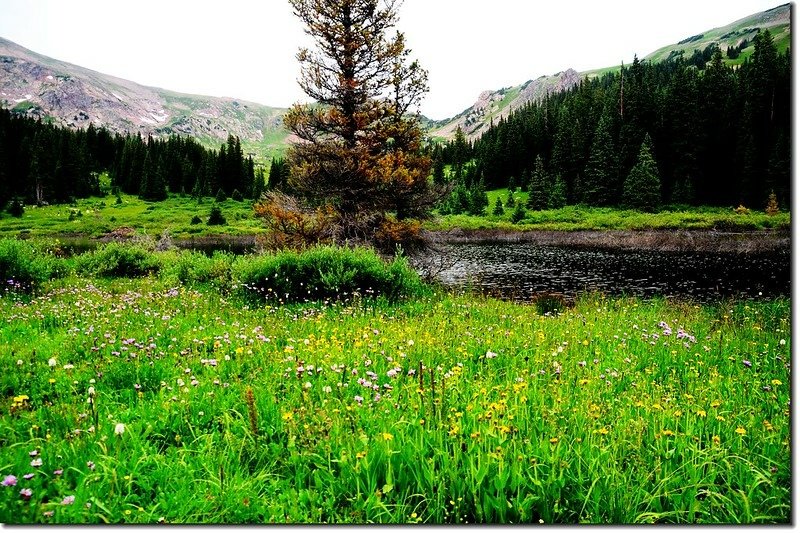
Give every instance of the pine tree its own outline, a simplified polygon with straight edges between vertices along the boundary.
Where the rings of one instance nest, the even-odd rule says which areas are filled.
[[[657,166],[653,156],[653,146],[649,134],[646,134],[641,146],[637,161],[624,183],[622,205],[627,208],[648,211],[656,211],[660,204],[661,192],[661,183]]]
[[[290,188],[310,206],[325,206],[336,213],[340,239],[356,239],[374,234],[378,226],[388,224],[387,213],[393,211],[397,220],[426,215],[437,200],[429,182],[430,160],[422,151],[422,134],[416,117],[412,115],[427,90],[427,72],[415,61],[410,61],[402,32],[390,33],[397,24],[397,2],[393,0],[352,0],[342,1],[290,0],[295,15],[304,23],[306,32],[315,42],[317,50],[301,49],[297,56],[301,66],[300,85],[304,92],[321,105],[295,105],[284,117],[285,126],[302,141],[290,147],[287,156],[291,169]]]
[[[164,201],[167,197],[166,185],[163,177],[163,172],[160,164],[151,155],[152,150],[148,149],[145,156],[144,164],[142,174],[141,187],[139,193],[140,198],[147,201]]]
[[[505,207],[514,209],[513,208],[515,207],[515,202],[514,195],[512,191],[513,190],[509,190],[507,196],[505,204]]]
[[[469,198],[468,211],[470,215],[480,216],[484,214],[485,210],[489,203],[483,180],[481,178],[469,191]]]
[[[504,210],[503,203],[500,197],[498,196],[496,200],[494,208],[492,214],[496,216],[501,216],[504,214]]]
[[[548,209],[549,189],[543,161],[541,155],[537,155],[534,165],[534,170],[528,191],[529,195],[527,207],[533,210],[539,210]]]
[[[560,174],[556,176],[554,184],[550,191],[548,202],[548,207],[554,209],[558,209],[567,205],[566,183]]]
[[[589,159],[586,166],[581,184],[582,190],[582,201],[588,205],[601,206],[608,206],[614,204],[617,198],[617,163],[611,133],[611,120],[604,114],[600,119],[596,128]]]
[[[526,213],[523,205],[521,201],[517,202],[514,210],[511,216],[511,222],[516,224],[520,222],[524,219]]]

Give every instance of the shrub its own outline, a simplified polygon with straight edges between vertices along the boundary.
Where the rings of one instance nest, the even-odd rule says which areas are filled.
[[[104,277],[140,277],[157,272],[160,268],[160,262],[157,256],[152,252],[140,245],[110,243],[92,252],[80,255],[76,259],[76,267],[77,271],[86,275],[94,275]]]
[[[193,225],[197,225],[202,223],[202,219],[198,216],[196,215],[194,215],[191,220],[190,224]]]
[[[233,262],[233,280],[239,284],[239,294],[250,300],[270,300],[286,303],[293,302],[349,299],[357,295],[373,298],[382,297],[392,301],[425,293],[425,287],[416,272],[411,269],[404,258],[397,258],[388,264],[370,250],[337,248],[325,246],[311,249],[300,253],[287,251],[271,255],[241,258]]]
[[[22,217],[24,211],[24,207],[23,203],[20,199],[16,198],[10,203],[6,211],[12,216],[18,218]]]
[[[746,207],[745,206],[740,204],[739,206],[734,209],[734,212],[739,215],[748,215],[750,214],[750,210]]]
[[[10,239],[0,239],[0,279],[4,290],[13,290],[30,291],[37,285],[59,275],[58,260],[50,255],[39,251],[29,242]]]
[[[220,188],[217,192],[215,197],[215,201],[220,203],[225,201],[226,199],[227,201],[227,196],[225,192]]]
[[[231,199],[238,202],[243,202],[244,198],[241,192],[240,193],[238,189],[236,189],[232,192],[231,197]]]
[[[223,252],[216,252],[210,257],[200,252],[194,251],[182,251],[170,257],[166,260],[161,272],[162,276],[168,279],[172,278],[188,286],[201,285],[207,284],[219,289],[228,288],[231,282],[231,265],[234,259],[233,255]]]
[[[211,210],[207,225],[211,226],[212,225],[226,225],[226,220],[222,213],[221,209],[217,206],[213,206]]]
[[[511,222],[516,224],[520,222],[524,219],[526,213],[521,201],[516,203],[516,207],[511,216]]]
[[[777,215],[780,211],[778,204],[776,195],[774,191],[771,191],[765,211],[768,216],[773,216]]]

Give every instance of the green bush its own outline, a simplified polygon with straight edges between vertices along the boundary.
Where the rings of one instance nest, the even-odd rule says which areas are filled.
[[[198,216],[196,215],[194,215],[191,220],[190,224],[193,225],[197,225],[202,223],[202,219]]]
[[[168,279],[173,278],[183,284],[191,286],[198,285],[210,285],[218,289],[229,288],[231,281],[231,265],[234,259],[234,255],[223,252],[214,252],[211,257],[196,251],[183,251],[174,254],[163,263],[161,274]]]
[[[227,195],[224,191],[224,190],[220,188],[217,192],[215,197],[215,201],[220,203],[226,201],[227,199]]]
[[[218,206],[214,206],[211,210],[207,225],[211,226],[212,225],[225,225],[227,221],[223,215],[221,210]]]
[[[241,192],[237,189],[236,189],[232,192],[231,197],[231,199],[235,201],[241,202],[245,200]]]
[[[240,258],[233,262],[233,279],[238,285],[238,293],[248,299],[275,301],[286,303],[295,302],[329,300],[346,300],[358,295],[369,298],[382,297],[392,301],[425,293],[425,287],[419,277],[403,258],[397,258],[388,264],[373,252],[365,249],[350,249],[330,247],[319,247],[299,253],[288,251],[264,256]]]
[[[7,212],[12,216],[18,218],[22,217],[24,210],[24,206],[22,201],[18,198],[13,200],[7,208]]]
[[[10,239],[0,239],[0,281],[3,287],[3,291],[29,291],[43,282],[63,274],[63,266],[59,265],[59,261],[51,255],[41,251],[28,242]]]
[[[160,268],[159,258],[152,252],[139,245],[110,243],[92,252],[80,255],[75,259],[76,269],[79,273],[104,277],[140,277],[157,272]]]

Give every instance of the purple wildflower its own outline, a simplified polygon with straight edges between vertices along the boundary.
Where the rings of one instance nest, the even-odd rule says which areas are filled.
[[[63,469],[58,469],[53,472],[54,475],[59,476],[63,474]]]
[[[35,456],[39,455],[39,451],[37,450],[33,450],[29,452],[29,456],[33,457],[37,457]]]
[[[742,362],[745,367],[750,368],[752,367],[752,362],[748,360],[743,360]]]
[[[20,495],[23,500],[28,501],[32,496],[32,490],[28,488],[24,488],[20,490]]]
[[[30,480],[36,475],[33,473],[28,473],[24,475],[23,474],[23,478],[26,480]]]
[[[8,475],[3,479],[2,484],[4,486],[14,486],[17,484],[17,480],[16,476],[12,475]]]
[[[41,466],[42,466],[42,459],[38,458],[37,458],[33,460],[32,460],[30,464],[33,467],[37,468]]]
[[[75,500],[75,496],[73,495],[68,495],[61,501],[61,505],[69,505],[73,504]]]

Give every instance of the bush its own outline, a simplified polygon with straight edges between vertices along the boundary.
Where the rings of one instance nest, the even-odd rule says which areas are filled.
[[[371,298],[382,297],[392,301],[425,293],[425,287],[417,274],[408,265],[405,259],[399,258],[388,264],[370,250],[327,247],[320,247],[301,252],[284,252],[256,257],[238,258],[233,264],[233,280],[239,284],[239,294],[249,300],[269,300],[283,303],[328,300],[346,300],[358,295]]]
[[[193,225],[197,225],[202,223],[202,219],[198,216],[196,215],[194,215],[191,220],[190,224]]]
[[[139,245],[110,243],[90,253],[82,254],[76,258],[76,268],[79,273],[104,277],[140,277],[157,272],[160,268],[160,261],[154,253]]]
[[[0,279],[4,291],[10,290],[15,291],[30,291],[37,285],[59,275],[58,260],[50,255],[39,251],[31,243],[10,239],[0,239]]]
[[[243,202],[244,198],[241,192],[239,192],[237,188],[232,192],[231,197],[231,199],[238,202]]]
[[[227,196],[225,192],[220,188],[217,192],[215,197],[215,201],[220,203],[225,201],[227,200]]]
[[[24,207],[23,203],[20,199],[16,198],[10,203],[6,211],[12,216],[18,218],[22,217],[24,211]]]
[[[211,226],[212,225],[226,225],[226,220],[222,213],[221,209],[217,206],[213,206],[211,210],[207,225]]]
[[[526,213],[522,203],[521,201],[517,202],[515,210],[513,211],[510,219],[512,223],[516,224],[520,222],[524,219]]]
[[[216,252],[210,257],[200,252],[194,251],[182,251],[169,258],[165,263],[161,272],[162,276],[168,279],[174,279],[187,286],[202,285],[210,285],[219,289],[224,289],[229,287],[231,283],[231,266],[234,259],[233,255],[222,252]]]

